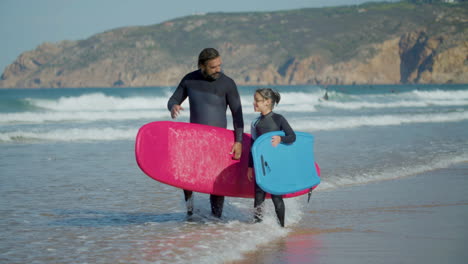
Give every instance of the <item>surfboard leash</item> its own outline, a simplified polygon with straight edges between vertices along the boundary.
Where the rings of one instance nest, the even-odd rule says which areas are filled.
[[[308,193],[308,201],[307,199],[308,203],[310,203],[310,199],[312,194],[313,188],[310,188],[309,192]]]

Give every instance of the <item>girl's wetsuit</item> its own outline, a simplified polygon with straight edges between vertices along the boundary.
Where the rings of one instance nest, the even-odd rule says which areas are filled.
[[[281,137],[281,143],[290,144],[296,140],[296,136],[294,132],[287,121],[282,115],[272,112],[271,112],[266,115],[262,115],[252,122],[252,126],[251,131],[253,141],[260,136],[265,133],[275,131],[283,131],[286,135]],[[261,221],[262,213],[261,205],[262,205],[265,199],[266,193],[255,183],[255,199],[254,203],[255,211],[255,221]],[[280,222],[280,225],[284,227],[285,208],[283,199],[281,195],[271,195],[275,208],[276,213],[278,218]],[[252,157],[250,160],[250,167],[253,167]]]

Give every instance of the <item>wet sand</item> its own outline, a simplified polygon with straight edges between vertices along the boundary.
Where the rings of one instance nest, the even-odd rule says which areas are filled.
[[[310,204],[304,207],[308,212],[299,225],[293,228],[288,236],[278,241],[272,241],[269,245],[264,245],[245,255],[244,260],[233,262],[237,264],[264,263],[343,263],[351,264],[372,263],[465,263],[468,258],[467,246],[468,242],[468,162],[451,167],[432,171],[406,178],[370,183],[364,185],[348,186],[330,190],[316,191]]]

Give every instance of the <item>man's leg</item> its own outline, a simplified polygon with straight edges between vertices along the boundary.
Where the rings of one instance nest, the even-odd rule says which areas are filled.
[[[193,214],[193,191],[183,190],[184,191],[184,195],[187,208],[187,215],[189,215],[189,216]]]
[[[210,195],[210,201],[211,205],[212,213],[215,217],[221,218],[222,212],[223,210],[224,196]]]

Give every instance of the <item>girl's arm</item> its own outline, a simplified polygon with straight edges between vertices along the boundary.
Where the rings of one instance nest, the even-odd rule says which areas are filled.
[[[281,130],[284,131],[285,134],[286,135],[281,137],[281,142],[286,144],[290,144],[296,141],[296,135],[295,133],[287,121],[283,116],[280,121],[281,121],[280,126]]]

